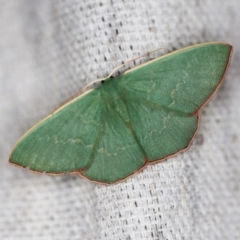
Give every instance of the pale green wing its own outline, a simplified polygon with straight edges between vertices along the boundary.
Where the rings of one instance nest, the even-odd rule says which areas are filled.
[[[205,43],[182,49],[149,62],[131,70],[122,75],[118,81],[120,86],[124,89],[137,95],[142,98],[161,105],[171,109],[187,113],[195,113],[204,104],[215,91],[223,79],[229,60],[232,48],[230,45],[218,43]]]
[[[90,179],[96,181],[111,183],[130,175],[145,164],[144,157],[142,152],[131,129],[127,126],[125,121],[128,117],[127,112],[124,113],[124,105],[113,88],[110,95],[106,91],[106,87],[100,87],[74,100],[61,108],[28,131],[15,146],[10,157],[10,162],[20,166],[27,167],[34,171],[55,174],[67,172],[76,172],[86,176]],[[121,116],[112,107],[113,104],[118,104],[118,109],[122,109]],[[90,170],[85,173],[88,168]]]
[[[120,94],[124,99],[128,110],[132,127],[138,139],[141,146],[144,150],[148,160],[151,161],[162,159],[183,149],[187,148],[197,129],[198,121],[198,111],[220,85],[226,70],[230,56],[232,47],[228,44],[214,43],[208,43],[186,48],[160,58],[125,73],[118,80],[118,86]]]
[[[100,132],[97,139],[95,140],[95,144],[92,153],[91,163],[88,165],[88,169],[81,174],[88,178],[97,181],[109,183],[112,183],[125,178],[143,167],[145,163],[145,155],[132,128],[126,106],[122,100],[113,81],[111,81],[105,83],[100,89],[103,103],[105,107],[102,113],[102,119],[100,127]]]
[[[198,125],[198,116],[189,114],[182,112],[170,109],[145,99],[133,94],[126,95],[127,97],[125,100],[128,110],[133,131],[134,131],[141,147],[144,151],[146,157],[144,158],[148,161],[160,160],[172,155],[181,150],[187,148],[197,129]]]
[[[96,136],[99,130],[99,123],[101,120],[102,105],[101,104],[101,97],[98,91],[91,91],[91,92],[73,101],[46,118],[27,132],[16,145],[10,157],[10,162],[26,167],[28,167],[32,170],[42,172],[58,173],[80,169],[84,169],[88,163],[92,150]]]

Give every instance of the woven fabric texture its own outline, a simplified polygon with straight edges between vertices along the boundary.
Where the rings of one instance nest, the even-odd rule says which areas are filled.
[[[240,2],[236,0],[206,0],[198,1],[176,0],[143,1],[91,0],[43,0],[39,1],[25,0],[0,0],[0,153],[0,240],[20,239],[54,239],[58,240],[93,239],[101,240],[124,239],[162,239],[166,240],[185,239],[230,239],[240,239],[240,127],[240,67],[240,19],[239,14]],[[93,80],[107,76],[112,70],[123,62],[132,59],[161,47],[165,48],[165,53],[187,46],[208,41],[219,41],[231,43],[235,48],[231,65],[224,83],[216,95],[203,111],[201,124],[198,134],[189,150],[157,165],[149,166],[143,171],[123,182],[112,186],[95,185],[77,176],[55,176],[37,175],[25,170],[8,165],[8,157],[14,143],[33,125],[48,114],[81,87]],[[145,61],[152,55],[134,62],[138,64]],[[159,50],[154,56],[159,56],[164,52]]]

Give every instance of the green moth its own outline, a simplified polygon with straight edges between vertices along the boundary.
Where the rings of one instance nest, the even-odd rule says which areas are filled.
[[[161,161],[187,148],[195,135],[198,128],[200,111],[209,99],[216,91],[222,82],[229,64],[232,50],[232,46],[224,43],[204,43],[179,50],[136,67],[115,78],[106,78],[104,84],[77,97],[62,106],[33,127],[17,142],[10,156],[10,163],[24,167],[28,167],[33,171],[52,174],[71,173],[77,173],[93,181],[109,184],[122,180],[142,169],[147,165]]]

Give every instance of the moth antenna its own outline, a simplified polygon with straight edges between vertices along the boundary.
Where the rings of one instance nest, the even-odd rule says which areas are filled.
[[[155,50],[142,55],[128,61],[120,65],[111,71],[111,73],[106,77],[109,78],[110,78],[114,72],[115,72],[122,67],[138,59],[143,58],[143,57],[151,54],[160,50],[164,49],[166,48],[159,48]]]
[[[155,50],[147,53],[143,55],[139,56],[124,63],[113,69],[110,73],[106,78],[101,78],[93,81],[88,84],[84,87],[85,89],[91,85],[98,82],[103,81],[108,78],[110,78],[113,74],[115,72],[122,67],[134,61],[143,57],[151,54],[160,50],[164,49],[166,48],[159,48]]]
[[[134,61],[143,57],[151,54],[160,50],[164,49],[166,48],[159,48],[155,50],[142,55],[128,61],[120,65],[111,71],[109,75],[105,78],[103,78],[97,79],[89,83],[78,91],[64,102],[60,105],[60,107],[67,103],[68,102],[72,100],[76,97],[84,93],[87,89],[87,88],[95,83],[97,83],[103,81],[108,78],[110,78],[113,74],[115,72],[122,67]],[[57,110],[59,108],[58,106]],[[56,110],[55,108],[54,112]]]
[[[109,77],[107,76],[108,77],[104,78],[97,79],[89,83],[84,87],[81,89],[82,91],[82,89],[85,90],[91,85],[93,85],[95,83],[103,81],[107,78]]]

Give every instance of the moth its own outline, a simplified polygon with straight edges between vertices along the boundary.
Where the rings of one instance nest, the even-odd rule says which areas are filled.
[[[90,90],[66,103],[34,126],[17,142],[10,155],[10,163],[38,172],[45,172],[50,174],[77,173],[90,180],[101,183],[112,184],[124,179],[138,172],[149,164],[160,162],[181,151],[188,148],[198,129],[200,111],[217,90],[221,84],[228,68],[232,51],[232,45],[214,42],[195,45],[176,51],[136,67],[115,78],[106,78],[100,87]]]

